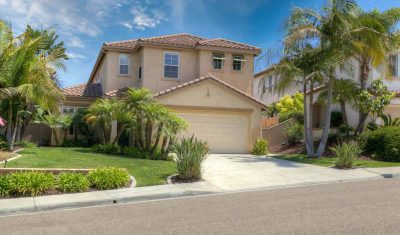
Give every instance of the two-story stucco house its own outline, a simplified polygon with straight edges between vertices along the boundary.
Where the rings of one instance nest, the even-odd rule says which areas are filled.
[[[188,34],[176,34],[163,36],[104,43],[101,49],[87,83],[63,89],[66,99],[63,105],[64,112],[72,112],[76,109],[89,106],[95,99],[105,97],[118,97],[129,87],[149,89],[159,101],[172,109],[181,117],[187,120],[190,125],[185,134],[193,134],[199,138],[207,140],[212,153],[245,153],[250,151],[255,140],[261,137],[261,126],[262,112],[265,107],[263,103],[253,98],[253,65],[254,57],[260,53],[260,48],[220,38],[208,39]]]

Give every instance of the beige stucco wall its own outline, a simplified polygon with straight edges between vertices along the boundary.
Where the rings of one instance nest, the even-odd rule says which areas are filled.
[[[225,82],[237,88],[251,96],[253,93],[253,87],[254,65],[254,56],[251,54],[246,54],[238,52],[234,52],[214,50],[200,50],[198,54],[199,67],[199,71],[200,77],[210,73]],[[223,53],[226,59],[222,68],[223,69],[218,70],[213,68],[213,53]],[[232,68],[233,59],[233,55],[242,55],[246,61],[244,62],[243,67],[241,71],[234,71]]]
[[[261,130],[262,110],[263,106],[250,100],[244,96],[239,94],[232,90],[212,80],[207,80],[194,85],[193,85],[160,97],[159,100],[164,104],[179,112],[198,112],[223,113],[230,114],[247,115],[249,119],[248,132],[250,136],[244,137],[244,141],[246,141],[248,151],[250,152],[253,144],[257,139],[261,138]]]
[[[151,47],[143,47],[143,54],[144,65],[143,74],[144,77],[143,82],[143,87],[147,88],[154,92],[158,92],[175,86],[181,83],[189,81],[198,78],[197,64],[198,66],[197,57],[197,50],[181,49],[174,49]],[[164,78],[164,52],[174,52],[179,54],[179,61],[178,80],[169,78]]]

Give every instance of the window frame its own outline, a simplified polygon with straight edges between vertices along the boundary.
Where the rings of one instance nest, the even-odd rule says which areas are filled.
[[[130,56],[127,54],[119,54],[119,75],[124,76],[129,76],[130,74]],[[126,73],[121,73],[121,66],[127,66],[127,73],[125,74]],[[127,64],[122,64],[121,61],[122,56],[126,56],[127,60]]]
[[[242,55],[235,54],[233,55],[232,56],[232,70],[238,72],[239,72],[243,71],[244,63],[245,61],[246,63],[245,57]],[[235,69],[235,63],[238,63],[236,62],[240,62],[240,68],[239,70]],[[240,57],[240,59],[236,58],[234,57]]]
[[[179,76],[180,60],[180,56],[179,52],[171,51],[164,51],[163,64],[163,78],[169,80],[179,80]],[[176,78],[174,77],[170,77],[166,76],[166,66],[177,67],[177,74]],[[177,57],[177,65],[167,64],[166,63],[166,56],[167,54],[174,55],[178,56]]]
[[[225,53],[221,53],[215,52],[216,53],[212,53],[212,66],[214,70],[222,70],[224,66],[224,61],[225,63],[226,58],[224,54]],[[217,61],[220,60],[220,66],[221,66],[220,68],[216,68],[216,61]],[[215,56],[220,56],[222,57],[217,57]]]

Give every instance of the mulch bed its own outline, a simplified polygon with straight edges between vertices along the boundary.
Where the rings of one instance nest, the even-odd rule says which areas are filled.
[[[182,179],[178,176],[180,175],[174,175],[176,176],[172,176],[171,179],[171,183],[174,184],[189,183],[197,182],[201,181],[205,181],[203,179],[197,180],[190,180]]]

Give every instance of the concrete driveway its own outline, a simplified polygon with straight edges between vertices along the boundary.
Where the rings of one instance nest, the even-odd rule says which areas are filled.
[[[381,178],[383,177],[378,174],[361,169],[346,170],[342,170],[299,163],[267,157],[259,157],[251,155],[235,154],[211,154],[205,161],[203,166],[204,172],[203,177],[206,181],[223,190],[238,190],[253,189],[265,187],[275,187],[334,182],[355,180]]]

